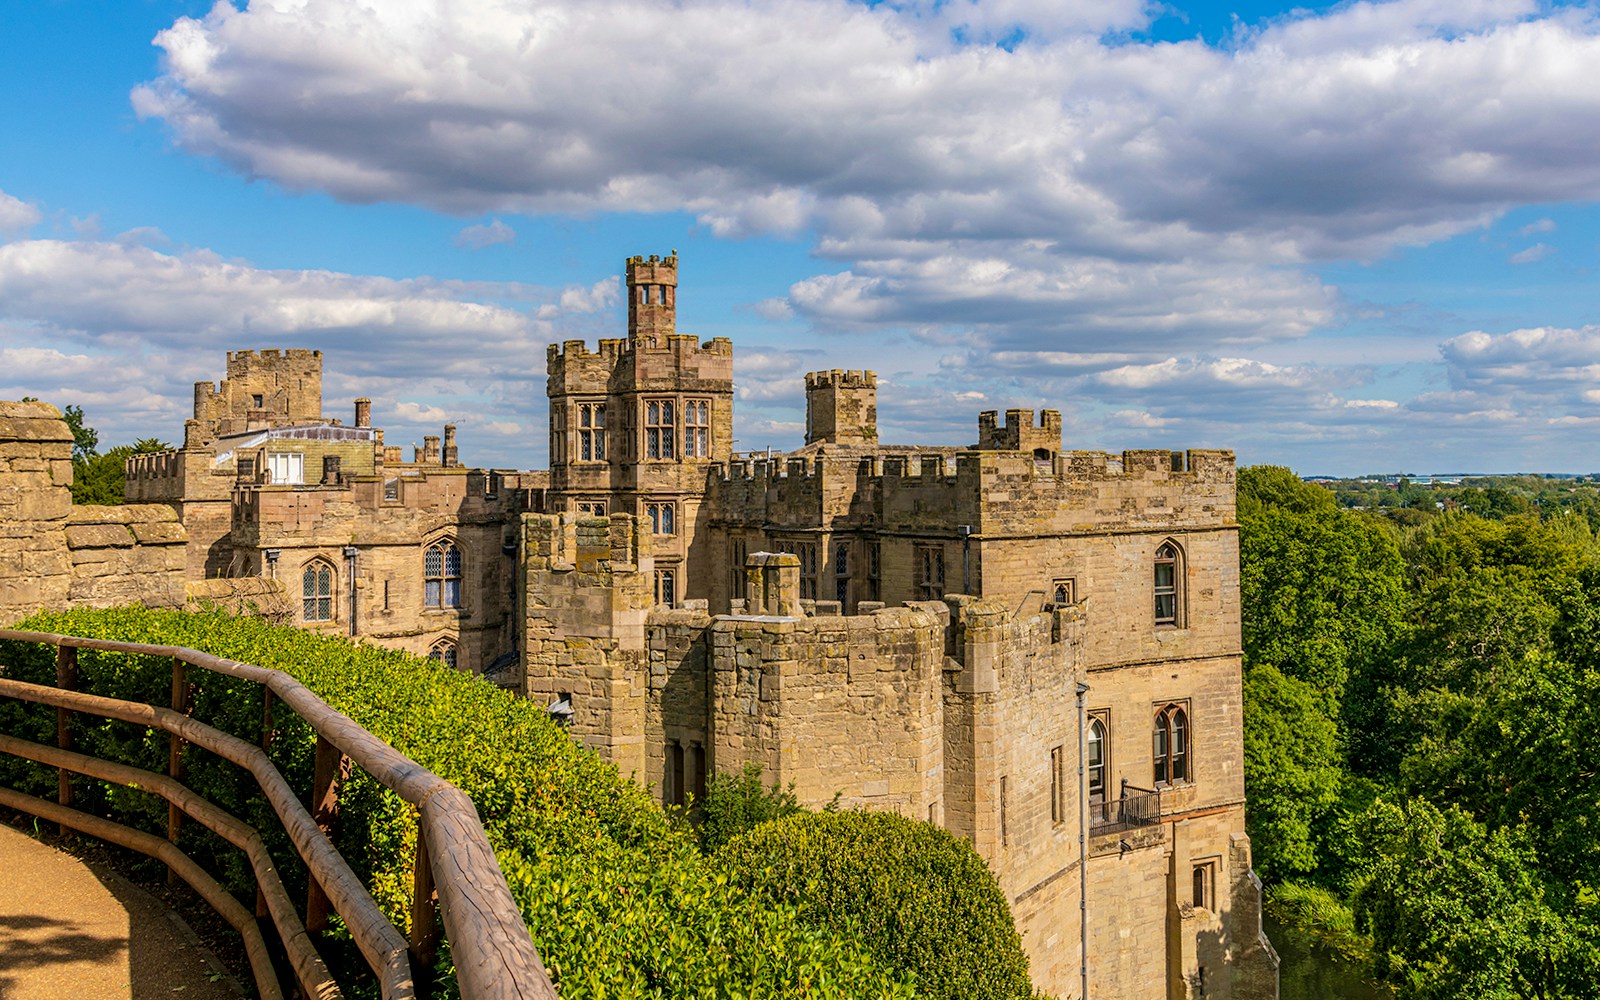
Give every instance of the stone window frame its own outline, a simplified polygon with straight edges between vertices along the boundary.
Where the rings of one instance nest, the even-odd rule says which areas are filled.
[[[918,543],[913,546],[913,566],[917,599],[928,601],[941,600],[945,593],[946,568],[945,547],[942,543]]]
[[[1156,787],[1168,787],[1193,783],[1194,735],[1192,715],[1188,698],[1156,703],[1152,733],[1152,775]]]
[[[454,637],[446,635],[439,638],[431,644],[427,658],[440,662],[453,669],[457,669],[459,645]]]
[[[1053,825],[1058,826],[1065,822],[1067,810],[1066,805],[1066,783],[1065,744],[1058,744],[1050,749],[1049,776],[1049,791],[1051,820]]]
[[[795,555],[799,562],[799,597],[804,600],[816,600],[818,591],[819,550],[817,541],[807,539],[787,539],[777,542],[775,547],[781,552]]]
[[[745,566],[748,556],[748,540],[742,537],[736,537],[729,540],[730,598],[736,600],[747,599],[746,589]]]
[[[652,527],[652,533],[659,535],[677,535],[677,528],[676,503],[668,501],[646,503],[646,516]]]
[[[1158,546],[1152,559],[1152,607],[1155,627],[1159,629],[1181,629],[1186,627],[1186,599],[1184,583],[1186,572],[1186,555],[1182,546],[1175,539],[1167,538]]]
[[[710,424],[711,402],[709,398],[690,398],[683,400],[682,410],[683,458],[710,458],[711,425]]]
[[[302,623],[327,623],[337,621],[338,602],[333,599],[338,587],[338,572],[336,566],[328,559],[318,556],[305,561],[302,568]]]
[[[660,606],[675,607],[679,598],[679,582],[677,578],[677,567],[659,569],[655,570],[654,591],[655,605]]]
[[[1060,605],[1069,605],[1077,602],[1077,577],[1057,577],[1052,579],[1050,586],[1051,602]]]
[[[850,598],[854,559],[852,554],[854,549],[854,541],[848,538],[835,538],[832,542],[833,567],[835,598],[841,605],[841,613],[848,614],[851,606]]]
[[[605,517],[609,515],[609,501],[602,499],[580,499],[574,501],[574,512],[581,517]]]
[[[424,609],[430,611],[457,611],[463,607],[462,584],[464,577],[464,552],[454,537],[448,535],[433,539],[423,548]]]
[[[684,806],[686,787],[687,748],[682,740],[674,739],[667,742],[664,781],[666,787],[664,797],[666,806]]]
[[[1194,909],[1217,912],[1216,879],[1220,861],[1220,855],[1192,860],[1191,889],[1191,904]]]
[[[1088,711],[1085,745],[1085,793],[1093,804],[1103,803],[1107,799],[1112,770],[1111,751],[1111,720],[1109,708]],[[1100,761],[1098,765],[1090,764],[1089,749],[1093,742],[1089,737],[1093,735],[1098,725],[1100,734]],[[1101,785],[1099,799],[1094,796],[1094,772],[1099,769]]]
[[[565,408],[560,406],[552,406],[550,410],[550,465],[553,467],[564,463],[566,459],[566,440],[567,422]]]
[[[657,397],[640,400],[640,412],[643,446],[642,459],[648,461],[676,461],[676,441],[679,424],[677,420],[677,400],[672,397]]]
[[[383,487],[383,502],[388,503],[397,503],[401,501],[400,490],[400,477],[389,477],[384,480]]]
[[[875,539],[869,541],[866,546],[866,560],[867,600],[876,602],[881,600],[881,575],[882,557],[881,542]]]
[[[602,463],[607,461],[606,403],[604,399],[575,401],[577,421],[578,448],[575,461],[583,463]]]

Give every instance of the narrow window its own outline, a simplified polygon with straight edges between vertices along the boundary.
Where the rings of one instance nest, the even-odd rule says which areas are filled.
[[[881,544],[875,541],[868,544],[867,549],[867,600],[874,601],[881,601],[880,592],[881,568]]]
[[[850,563],[850,544],[846,542],[836,542],[834,548],[835,599],[840,603],[842,611],[849,613],[849,601],[851,568]]]
[[[400,480],[396,478],[385,479],[383,490],[383,497],[385,501],[398,501],[400,498]]]
[[[647,505],[647,513],[652,526],[652,531],[656,534],[670,535],[675,534],[675,505],[671,503],[652,503]]]
[[[1106,767],[1105,759],[1106,735],[1104,723],[1098,718],[1090,718],[1086,741],[1086,772],[1088,791],[1091,802],[1104,802]]]
[[[461,558],[460,550],[449,541],[441,541],[429,547],[425,554],[425,607],[435,609],[460,607]]]
[[[676,604],[676,586],[675,571],[670,569],[657,570],[655,580],[656,604],[671,607]]]
[[[1156,717],[1154,733],[1154,776],[1157,783],[1176,783],[1188,780],[1188,726],[1186,713],[1180,705],[1172,704],[1161,710]]]
[[[263,395],[256,394],[251,396],[252,402],[252,407],[257,410],[264,408],[264,399]]]
[[[1156,625],[1176,626],[1179,614],[1179,559],[1176,547],[1171,543],[1165,543],[1157,551],[1154,563],[1154,605]]]
[[[706,761],[706,754],[704,744],[695,741],[691,746],[691,761],[693,773],[693,797],[696,802],[703,802],[706,797],[707,784]]]
[[[314,562],[306,565],[303,572],[303,620],[307,622],[333,621],[333,570],[330,565],[320,562]]]
[[[1215,891],[1215,862],[1207,862],[1194,865],[1192,872],[1192,896],[1193,906],[1197,909],[1216,910]]]
[[[920,600],[940,600],[945,592],[944,546],[918,545],[914,553],[917,576],[917,589]]]
[[[704,458],[709,456],[709,403],[705,400],[689,400],[684,402],[683,455],[688,458]]]
[[[730,594],[733,599],[744,599],[746,595],[745,566],[747,559],[747,542],[741,538],[731,542],[730,577]]]
[[[669,779],[668,800],[670,805],[683,805],[685,790],[685,757],[683,745],[678,741],[673,741],[669,746],[669,764],[670,774]]]
[[[675,436],[676,432],[675,405],[672,400],[650,400],[645,402],[645,458],[650,459],[671,459],[675,457]]]
[[[1008,781],[1007,777],[1002,776],[999,781],[999,815],[1000,837],[1002,845],[1008,844]]]
[[[606,461],[606,416],[604,403],[582,403],[578,405],[579,441],[579,461]]]
[[[1052,822],[1058,824],[1065,820],[1066,810],[1065,796],[1064,749],[1061,745],[1050,750],[1050,797]]]
[[[817,544],[809,542],[790,542],[785,544],[784,550],[796,555],[800,563],[799,572],[800,595],[802,599],[816,600],[817,596]]]

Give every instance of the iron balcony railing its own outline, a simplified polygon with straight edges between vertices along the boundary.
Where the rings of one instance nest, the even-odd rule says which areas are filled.
[[[1161,818],[1161,790],[1140,788],[1122,780],[1119,798],[1090,802],[1090,827],[1093,834],[1111,833],[1159,823]]]

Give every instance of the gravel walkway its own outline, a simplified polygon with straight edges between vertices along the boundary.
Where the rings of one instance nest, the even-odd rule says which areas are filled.
[[[115,874],[95,871],[72,855],[53,848],[12,827],[0,823],[0,1000],[241,1000],[239,984],[227,977],[187,926],[156,899]]]

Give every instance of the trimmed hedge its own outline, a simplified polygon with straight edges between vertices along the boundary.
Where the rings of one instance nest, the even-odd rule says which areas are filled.
[[[908,976],[846,933],[802,919],[797,906],[745,891],[699,852],[692,832],[668,819],[644,790],[574,743],[539,707],[427,659],[214,611],[195,613],[125,608],[37,615],[17,627],[38,631],[182,646],[291,673],[340,711],[470,794],[563,1000],[622,997],[661,998],[810,997],[908,998],[915,995]],[[402,929],[407,919],[416,824],[410,807],[358,770],[342,791],[336,840],[386,913]],[[171,660],[82,650],[83,690],[164,705],[170,693]],[[251,684],[195,670],[196,717],[248,740],[260,738],[262,691]],[[188,784],[268,833],[277,826],[251,780],[201,751],[190,750]],[[166,766],[166,735],[119,723],[84,722],[77,737],[81,751],[159,771]],[[272,756],[297,789],[310,786],[315,737],[280,704]],[[166,807],[143,793],[97,785],[83,797],[88,806],[159,832]],[[54,649],[21,643],[0,643],[0,671],[20,679],[54,683]],[[191,822],[183,846],[199,857],[216,857],[222,875],[248,899],[246,867],[231,849]],[[0,729],[53,744],[54,711],[0,701]],[[54,772],[24,762],[0,759],[0,781],[35,794],[54,795]],[[286,859],[286,837],[274,837],[274,852]]]
[[[731,840],[713,856],[735,883],[780,906],[797,906],[803,920],[861,940],[882,963],[915,973],[919,995],[950,1000],[1025,1000],[1032,995],[1027,960],[1002,890],[982,858],[966,843],[941,828],[892,813],[849,811],[798,814],[766,822]]]

